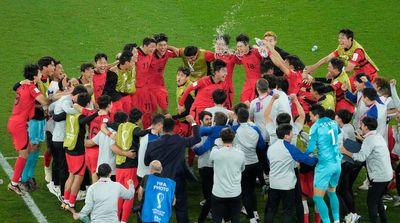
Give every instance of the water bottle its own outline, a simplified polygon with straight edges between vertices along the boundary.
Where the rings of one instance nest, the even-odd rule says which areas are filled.
[[[265,47],[265,46],[262,40],[258,38],[254,38],[256,43],[259,47]],[[262,50],[259,48],[259,51],[262,57],[264,58],[268,57],[268,53],[266,51]]]
[[[318,46],[317,45],[313,45],[311,49],[312,52],[316,52],[318,50]]]

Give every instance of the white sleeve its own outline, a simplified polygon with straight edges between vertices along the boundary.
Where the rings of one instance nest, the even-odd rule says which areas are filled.
[[[130,185],[129,184],[129,189],[126,189],[123,185],[119,184],[120,190],[119,188],[120,192],[120,197],[126,200],[129,200],[133,198],[134,196],[135,191],[134,186]]]

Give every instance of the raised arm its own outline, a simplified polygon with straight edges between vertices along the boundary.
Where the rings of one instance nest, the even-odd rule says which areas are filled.
[[[285,74],[288,75],[290,72],[289,68],[287,68],[283,59],[280,55],[275,49],[273,45],[268,44],[267,47],[270,53],[270,56],[269,56],[274,64]]]
[[[304,124],[305,116],[305,112],[303,108],[298,100],[297,96],[295,94],[291,94],[290,96],[292,100],[292,102],[294,102],[299,115],[299,116],[296,121],[297,122],[301,124],[302,125]]]
[[[271,117],[270,114],[271,113],[274,101],[278,99],[279,98],[279,94],[275,93],[272,97],[268,105],[267,106],[267,107],[264,114],[265,122],[268,123],[274,122],[273,121]]]
[[[316,63],[312,65],[308,66],[306,66],[306,69],[309,74],[311,74],[322,65],[328,63],[331,59],[335,57],[335,55],[333,52],[331,53],[325,57],[321,59]]]

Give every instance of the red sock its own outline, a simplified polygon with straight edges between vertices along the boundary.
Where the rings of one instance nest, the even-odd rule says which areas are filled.
[[[69,204],[73,206],[74,206],[74,203],[75,205],[77,195],[75,194],[70,194],[69,199]]]
[[[12,182],[17,183],[18,183],[25,166],[27,159],[24,158],[20,156],[19,155],[15,163],[14,168],[14,173],[12,178]]]
[[[195,154],[193,150],[189,148],[188,153],[188,166],[191,167],[192,167],[194,162]]]
[[[309,223],[309,214],[304,213],[304,223]]]
[[[50,168],[50,164],[52,156],[50,152],[46,150],[44,153],[44,166],[48,168],[49,166]]]
[[[315,212],[315,223],[321,223],[321,218],[319,213],[317,212]]]
[[[71,196],[70,191],[65,190],[64,193],[64,200],[68,200],[69,201]]]

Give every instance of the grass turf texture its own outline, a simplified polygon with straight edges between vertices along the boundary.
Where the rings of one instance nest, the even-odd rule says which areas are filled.
[[[4,156],[16,156],[6,125],[11,112],[15,94],[11,89],[14,83],[22,79],[22,68],[27,63],[36,62],[41,56],[51,55],[62,61],[66,73],[70,76],[78,76],[80,63],[91,62],[96,52],[105,52],[111,62],[117,52],[128,42],[140,43],[145,36],[161,32],[165,32],[170,38],[169,44],[179,47],[193,44],[203,48],[212,50],[212,44],[216,28],[225,23],[229,24],[226,30],[232,37],[231,48],[235,45],[234,37],[240,33],[246,33],[251,37],[261,37],[266,30],[274,30],[278,35],[278,45],[289,52],[299,56],[308,66],[337,48],[337,34],[339,29],[347,27],[355,31],[355,39],[363,45],[380,69],[379,75],[388,78],[397,78],[397,70],[399,63],[396,59],[400,48],[398,44],[400,24],[395,20],[400,11],[397,1],[280,1],[164,1],[75,1],[62,2],[45,0],[35,2],[2,0],[0,4],[1,11],[0,16],[1,24],[0,49],[2,72],[0,76],[0,87],[2,95],[0,110],[0,140],[2,144],[0,149]],[[5,182],[0,187],[0,214],[2,222],[32,222],[36,221],[21,199],[13,193],[7,192],[6,187],[9,180],[1,168],[0,177]],[[50,222],[73,222],[71,215],[61,210],[57,199],[46,190],[43,172],[43,159],[40,159],[36,171],[36,177],[41,188],[31,194],[40,209]],[[180,59],[171,59],[165,71],[165,78],[169,93],[169,108],[171,113],[176,113],[175,90],[175,75],[177,67],[182,64]],[[200,185],[189,183],[188,188],[190,222],[196,222],[199,210],[199,202],[202,198]],[[236,66],[234,74],[235,93],[235,102],[237,102],[244,82],[244,67]],[[357,211],[367,219],[366,192],[359,191],[356,200]],[[395,222],[398,210],[389,204],[387,211],[389,222]],[[257,190],[259,214],[262,220],[265,201]],[[326,75],[326,65],[315,72],[319,76]],[[318,52],[312,53],[309,49],[315,44],[319,46]],[[364,178],[364,174],[360,174],[356,187]],[[78,202],[78,211],[84,202]],[[8,160],[12,166],[15,162]],[[243,216],[242,221],[248,222]]]

